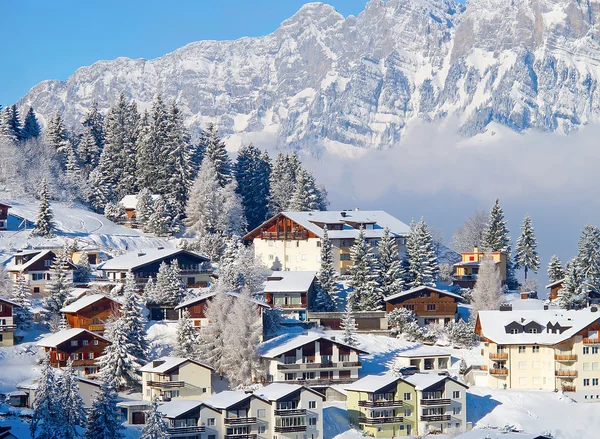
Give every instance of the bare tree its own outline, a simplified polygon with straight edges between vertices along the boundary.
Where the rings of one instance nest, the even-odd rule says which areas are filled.
[[[476,247],[482,247],[483,243],[483,238],[487,228],[489,217],[488,213],[482,210],[477,210],[474,214],[467,219],[454,233],[452,243],[453,248],[457,253],[471,251]]]
[[[479,266],[479,272],[472,296],[472,309],[471,313],[473,318],[479,311],[486,310],[498,310],[504,298],[500,272],[495,263],[487,253]]]

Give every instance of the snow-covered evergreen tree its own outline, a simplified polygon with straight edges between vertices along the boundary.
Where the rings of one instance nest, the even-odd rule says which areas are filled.
[[[132,353],[134,347],[130,340],[130,334],[124,324],[124,318],[120,317],[116,322],[111,329],[110,340],[111,344],[105,348],[104,355],[99,358],[97,363],[100,368],[99,374],[103,382],[118,389],[125,386],[131,387],[138,385],[140,379],[136,372],[140,366]]]
[[[62,420],[61,426],[62,434],[64,439],[74,439],[80,437],[76,428],[85,426],[86,414],[84,408],[84,403],[79,391],[77,379],[73,368],[71,358],[67,362],[67,367],[63,369],[63,374],[57,379],[58,400],[55,402],[62,412],[61,420]]]
[[[348,304],[352,310],[369,311],[373,311],[381,309],[383,305],[382,297],[378,290],[378,285],[377,280],[378,276],[377,263],[371,246],[366,240],[364,227],[360,226],[359,234],[350,250],[350,256],[352,263],[349,269],[350,280],[347,284],[353,289],[348,295]]]
[[[32,232],[33,235],[40,236],[46,238],[52,238],[54,235],[54,227],[53,214],[50,205],[46,178],[44,177],[41,184],[41,189],[39,195],[40,202],[38,206],[38,213],[36,219],[36,225]]]
[[[52,330],[57,330],[60,317],[60,309],[66,305],[73,289],[73,284],[69,268],[69,259],[67,253],[63,250],[56,252],[56,256],[53,261],[50,270],[50,280],[47,286],[48,295],[43,302],[45,319],[50,325]]]
[[[157,236],[169,236],[179,232],[179,218],[174,210],[172,201],[159,195],[154,201],[154,212],[150,215],[144,228],[144,230]]]
[[[152,195],[148,189],[144,188],[138,193],[135,213],[136,217],[136,222],[140,228],[144,229],[149,219],[152,214],[153,208],[153,200]]]
[[[224,187],[231,181],[232,173],[232,165],[231,160],[226,150],[225,144],[220,137],[214,124],[210,123],[206,129],[202,133],[202,138],[201,142],[204,146],[204,160],[208,159],[212,161],[215,167],[217,176],[217,180],[220,187]]]
[[[91,134],[94,140],[96,153],[92,163],[96,163],[104,146],[104,118],[99,110],[97,101],[94,100],[90,106],[82,123],[87,132]]]
[[[99,166],[98,168],[91,170],[88,178],[87,193],[87,198],[95,211],[102,213],[107,204],[116,199],[112,184],[106,180],[106,178]]]
[[[397,337],[406,332],[406,328],[409,323],[416,322],[417,318],[414,312],[403,308],[396,308],[387,314],[388,325],[391,329],[391,335]]]
[[[129,353],[139,360],[145,360],[149,349],[147,340],[146,323],[143,313],[143,308],[142,299],[137,293],[137,286],[135,278],[131,271],[126,274],[126,279],[123,291],[123,297],[121,309],[121,322],[128,336],[131,347]]]
[[[41,128],[38,121],[34,111],[33,107],[30,107],[26,115],[23,126],[21,132],[23,140],[35,139],[39,137],[41,133]]]
[[[300,168],[296,175],[296,181],[294,191],[288,208],[293,211],[306,211],[325,210],[327,206],[327,202],[317,185],[315,180],[312,174],[304,168]]]
[[[197,329],[194,326],[188,311],[184,311],[177,324],[176,336],[177,342],[174,351],[175,356],[179,357],[192,359],[196,358],[197,353],[198,333]]]
[[[126,212],[124,207],[122,204],[115,202],[110,202],[105,205],[104,210],[104,216],[109,220],[115,223],[118,223],[126,218]]]
[[[70,326],[66,317],[65,314],[61,314],[59,318],[59,320],[57,328],[58,332],[63,331],[70,329]]]
[[[404,275],[399,255],[399,249],[395,238],[391,233],[388,227],[385,227],[382,237],[378,243],[378,261],[380,274],[379,285],[380,291],[384,298],[400,292],[404,289]]]
[[[346,344],[354,347],[358,346],[358,341],[356,336],[357,326],[353,313],[353,311],[349,303],[347,303],[340,325],[340,329],[343,331],[342,336],[342,342]]]
[[[547,274],[550,282],[555,282],[560,280],[565,277],[565,271],[563,267],[560,259],[557,255],[553,255],[549,262]]]
[[[26,329],[30,328],[33,321],[33,314],[31,310],[31,293],[26,279],[23,273],[19,272],[14,286],[12,290],[11,300],[19,306],[13,309],[16,324],[22,329]]]
[[[532,224],[531,218],[528,214],[524,219],[523,224],[521,227],[522,232],[517,241],[516,247],[515,268],[517,269],[523,267],[525,274],[525,280],[527,280],[528,269],[537,274],[540,264],[540,260],[537,251],[537,243]]]
[[[500,305],[503,301],[504,297],[500,272],[495,263],[489,255],[485,255],[480,265],[476,283],[473,291],[471,305],[472,303],[471,316],[476,316],[479,311],[486,310],[498,310]]]
[[[490,212],[488,227],[484,236],[483,247],[485,251],[498,252],[503,252],[507,254],[506,273],[507,279],[506,281],[508,288],[514,289],[519,285],[514,274],[514,268],[511,253],[511,240],[507,226],[507,222],[504,217],[503,209],[500,206],[497,198]]]
[[[17,108],[16,104],[11,105],[13,106],[7,107],[8,119],[8,126],[9,126],[13,136],[19,141],[24,139],[22,131],[23,126],[22,128],[19,112]]]
[[[213,262],[220,262],[220,260],[226,247],[225,240],[221,234],[213,233],[208,233],[192,240],[183,241],[182,248],[200,253],[208,257]]]
[[[268,204],[269,214],[274,215],[282,211],[289,210],[291,200],[290,195],[295,193],[296,185],[296,175],[301,166],[298,158],[296,154],[285,155],[280,152],[276,157],[272,170],[270,178],[270,191]]]
[[[220,202],[222,217],[220,228],[225,236],[244,236],[247,230],[247,222],[245,216],[244,210],[240,196],[236,193],[237,183],[233,177],[230,182],[224,187],[219,190],[218,194],[220,198]]]
[[[317,286],[316,308],[320,311],[335,311],[338,299],[338,289],[336,281],[337,275],[334,265],[333,253],[332,248],[332,244],[328,236],[328,231],[326,226],[323,231],[323,237],[321,241],[320,262],[320,268],[317,274],[318,285]]]
[[[61,114],[57,111],[53,117],[49,121],[45,133],[46,142],[47,142],[49,146],[53,148],[53,150],[60,154],[64,152],[64,150],[68,143],[68,138],[67,131],[64,124]]]
[[[152,285],[152,289],[149,293],[148,299],[151,303],[163,305],[177,305],[181,300],[187,291],[181,275],[180,269],[177,260],[174,260],[169,264],[162,262],[156,277],[156,282]]]
[[[237,191],[242,200],[245,216],[248,222],[249,230],[252,230],[258,226],[267,219],[268,211],[268,200],[270,189],[270,184],[271,164],[269,155],[265,150],[262,154],[259,149],[251,145],[243,145],[238,152],[238,154],[234,169],[234,175],[238,184]]]
[[[576,259],[567,263],[564,281],[558,297],[555,302],[560,308],[567,309],[578,309],[583,307],[586,301],[584,279],[577,264]]]
[[[406,274],[405,280],[408,288],[413,288],[423,286],[435,286],[435,281],[439,272],[438,261],[436,256],[432,237],[423,218],[417,223],[411,222],[409,234],[406,243]]]
[[[218,193],[220,188],[217,177],[217,172],[213,162],[209,159],[204,159],[197,176],[193,183],[187,205],[186,210],[186,224],[188,232],[201,236],[210,233],[212,234],[220,232],[218,224],[218,220],[221,215],[219,198]]]
[[[152,403],[151,409],[147,412],[146,423],[141,433],[140,439],[169,439],[170,437],[166,423],[159,409],[158,399],[156,397]]]
[[[76,270],[74,274],[74,281],[82,283],[86,283],[90,281],[92,270],[89,262],[89,258],[87,252],[83,251],[78,262]]]
[[[62,416],[63,412],[57,402],[60,397],[56,379],[53,368],[51,367],[49,359],[45,358],[43,364],[40,378],[38,380],[38,385],[33,403],[34,410],[30,426],[31,437],[35,439],[63,439],[61,427],[63,421]]]
[[[99,390],[94,396],[91,406],[88,413],[86,429],[83,439],[125,439],[123,432],[125,428],[122,424],[119,415],[119,408],[117,407],[118,397],[113,387],[105,383],[103,383]]]
[[[263,326],[264,335],[267,337],[271,336],[275,336],[281,330],[282,326],[282,322],[284,318],[282,313],[282,309],[278,307],[271,308],[264,311]]]
[[[474,327],[468,323],[461,319],[459,319],[458,322],[453,322],[446,328],[448,333],[449,339],[453,346],[460,348],[464,348],[468,349],[472,348],[475,342],[475,336]]]
[[[205,310],[205,316],[209,320],[209,324],[202,328],[199,334],[199,360],[213,367],[219,374],[223,375],[227,370],[227,365],[224,360],[227,349],[226,343],[229,327],[228,317],[232,304],[232,298],[222,288],[216,288],[216,294],[207,303]]]
[[[462,357],[460,362],[459,369],[459,373],[460,375],[464,375],[467,371],[468,367],[464,357]]]
[[[600,290],[600,229],[594,226],[586,225],[583,230],[578,243],[578,253],[575,262],[580,278],[595,288]]]

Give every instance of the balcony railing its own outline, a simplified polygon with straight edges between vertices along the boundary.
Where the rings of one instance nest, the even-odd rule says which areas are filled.
[[[146,385],[149,387],[155,387],[165,389],[177,388],[181,388],[185,386],[185,382],[183,381],[146,381]]]
[[[261,238],[267,240],[292,240],[290,239],[299,240],[303,240],[308,239],[308,231],[288,231],[286,232],[261,232]]]
[[[296,370],[319,369],[335,368],[337,369],[342,368],[346,368],[361,367],[362,363],[359,361],[354,362],[333,362],[311,363],[302,363],[282,364],[278,364],[277,367],[278,370]]]
[[[497,360],[508,360],[508,353],[490,353],[489,356],[490,359]]]
[[[302,303],[294,304],[277,304],[276,302],[275,306],[284,309],[306,309],[307,307],[307,305]]]
[[[577,355],[575,354],[564,354],[560,355],[555,355],[555,360],[558,361],[570,362],[577,361]]]
[[[0,325],[0,332],[13,332],[16,330],[17,326],[15,325]]]
[[[257,439],[257,434],[226,434],[225,436],[224,434],[224,439]]]
[[[451,400],[448,398],[434,398],[430,399],[421,399],[421,404],[425,406],[447,405],[451,405]]]
[[[448,421],[451,419],[451,415],[422,415],[420,418],[421,421],[429,422],[433,422]]]
[[[386,400],[382,401],[359,401],[358,404],[361,407],[379,408],[384,407],[400,407],[403,405],[403,401],[399,400]]]
[[[306,409],[298,408],[296,409],[276,409],[273,413],[277,416],[291,416],[302,415],[306,415]]]
[[[105,325],[101,324],[92,324],[88,325],[88,330],[94,332],[101,332],[105,330]]]
[[[575,370],[556,370],[555,372],[555,376],[560,378],[564,377],[566,378],[577,377],[577,371]]]
[[[562,391],[565,392],[575,392],[576,390],[576,386],[572,385],[563,385],[562,387]]]
[[[454,275],[453,278],[458,281],[476,281],[477,279],[477,275],[464,275],[460,276]]]
[[[247,425],[256,424],[257,422],[257,418],[255,417],[239,417],[237,418],[225,418],[224,423],[227,425]]]
[[[304,424],[304,426],[274,426],[275,432],[287,433],[288,432],[304,432],[308,429],[307,428]]]
[[[370,425],[386,424],[399,423],[403,423],[403,417],[399,416],[392,417],[364,417],[359,419],[359,423]]]
[[[205,432],[205,426],[187,426],[183,427],[169,427],[167,430],[169,435],[186,435],[200,433]]]
[[[283,383],[292,384],[296,384],[308,386],[326,386],[336,384],[350,384],[356,381],[358,378],[325,379],[320,379],[316,378],[314,379],[302,379],[290,380],[278,381]]]
[[[600,344],[600,339],[596,338],[584,338],[583,341],[584,344]]]
[[[508,369],[490,369],[489,372],[492,375],[497,375],[504,376],[508,375]]]

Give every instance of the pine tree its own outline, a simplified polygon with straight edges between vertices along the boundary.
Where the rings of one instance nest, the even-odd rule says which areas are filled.
[[[561,308],[566,309],[577,309],[582,308],[585,304],[585,290],[584,279],[577,264],[576,259],[567,263],[566,269],[566,273],[559,296],[556,301],[557,305]]]
[[[140,439],[169,439],[170,437],[166,423],[159,409],[158,400],[156,397],[152,403],[151,411],[147,412],[146,424],[142,430]]]
[[[8,118],[8,124],[11,130],[14,137],[19,141],[23,140],[23,136],[21,122],[19,112],[15,103],[13,105],[7,108]]]
[[[128,340],[132,347],[128,352],[138,359],[145,360],[148,352],[148,345],[145,319],[143,315],[143,306],[141,302],[141,298],[137,293],[137,286],[135,278],[131,271],[127,273],[124,288],[122,305],[121,310],[121,319],[124,329],[128,336]]]
[[[104,355],[99,358],[97,363],[100,368],[100,377],[105,383],[118,389],[125,386],[136,386],[139,382],[139,377],[135,371],[140,367],[135,358],[131,353],[134,347],[130,341],[130,335],[124,325],[124,318],[122,317],[116,320],[110,332],[111,337],[110,339],[111,343],[104,351]]]
[[[123,432],[125,428],[122,424],[119,418],[119,408],[117,407],[118,397],[112,386],[103,383],[99,390],[94,397],[88,414],[85,434],[83,439],[125,439]]]
[[[352,263],[349,269],[350,280],[348,284],[353,290],[348,295],[348,302],[352,310],[369,311],[373,311],[381,309],[383,305],[382,298],[378,290],[377,277],[378,279],[377,264],[371,245],[366,240],[364,227],[360,226],[359,234],[350,250],[350,256]]]
[[[228,320],[229,312],[232,306],[232,298],[222,288],[217,288],[216,293],[207,304],[205,310],[205,316],[209,320],[209,324],[202,328],[199,335],[199,360],[214,368],[219,374],[223,375],[227,369],[227,365],[224,359],[227,348],[226,344],[227,332],[229,327]]]
[[[162,196],[159,195],[154,201],[154,211],[149,217],[144,230],[157,236],[170,236],[174,234],[179,230],[178,223],[179,218],[173,210],[173,206],[170,200],[166,199]]]
[[[188,232],[201,236],[210,233],[216,233],[220,232],[218,225],[218,218],[221,216],[218,192],[220,187],[217,178],[217,172],[213,162],[209,159],[203,160],[198,174],[191,188],[186,210],[186,223]]]
[[[358,347],[358,341],[356,337],[357,325],[355,319],[353,315],[353,311],[349,303],[347,303],[343,316],[341,321],[340,328],[343,332],[342,337],[342,342],[350,346]]]
[[[408,310],[404,308],[395,308],[389,313],[387,315],[388,326],[391,328],[391,335],[397,337],[406,332],[406,329],[408,325],[414,322],[417,322],[417,318],[413,311]]]
[[[459,367],[459,373],[460,375],[464,375],[467,371],[468,367],[466,362],[464,358],[461,358],[460,364]]]
[[[86,129],[86,133],[89,133],[93,139],[95,147],[94,149],[96,153],[91,163],[96,164],[100,154],[104,146],[104,118],[99,110],[97,101],[94,100],[90,106],[86,115],[82,123]]]
[[[202,142],[204,146],[204,160],[209,159],[214,163],[217,175],[217,180],[220,186],[224,187],[231,181],[232,171],[232,167],[231,160],[226,150],[225,144],[219,136],[216,127],[211,122],[206,129],[202,133]]]
[[[268,212],[267,203],[269,195],[271,167],[270,160],[267,152],[261,153],[259,149],[250,144],[249,146],[243,145],[240,149],[235,163],[234,174],[235,178],[238,184],[237,191],[242,200],[245,216],[248,222],[248,226],[250,230],[254,229],[267,219]]]
[[[110,202],[105,205],[104,210],[104,216],[109,220],[115,223],[118,223],[125,219],[126,212],[124,207],[122,204],[115,202]]]
[[[553,255],[550,260],[547,273],[550,282],[555,282],[560,280],[565,277],[565,271],[562,265],[561,261],[557,255]]]
[[[81,254],[79,261],[77,265],[77,268],[74,274],[76,282],[82,283],[86,283],[90,282],[92,270],[89,262],[89,258],[87,252],[83,251]]]
[[[39,137],[41,133],[41,128],[38,121],[34,111],[33,107],[30,107],[26,115],[21,133],[24,140],[35,139]]]
[[[45,134],[47,143],[59,154],[64,152],[64,150],[68,143],[67,131],[64,125],[64,122],[59,112],[57,111],[54,117],[49,120],[47,128]]]
[[[39,195],[40,201],[38,208],[38,213],[35,227],[32,232],[33,235],[40,236],[46,238],[50,238],[54,237],[54,229],[53,214],[50,206],[46,179],[45,176],[42,180],[41,190]]]
[[[539,256],[537,252],[537,242],[534,233],[534,231],[531,220],[531,216],[527,215],[524,220],[522,227],[521,226],[522,232],[517,241],[516,249],[515,266],[516,269],[523,267],[525,272],[525,280],[527,280],[527,276],[528,270],[530,270],[537,274],[540,264]]]
[[[475,335],[474,328],[466,322],[460,318],[456,323],[452,322],[446,329],[448,333],[450,341],[454,347],[469,349],[472,348],[475,342]]]
[[[45,319],[53,329],[58,329],[56,325],[58,324],[60,317],[60,309],[66,305],[73,289],[73,285],[69,269],[69,261],[68,256],[65,251],[57,251],[50,270],[50,281],[47,286],[48,295],[44,300],[44,309]]]
[[[76,427],[83,427],[85,423],[86,415],[84,408],[84,403],[80,395],[76,376],[72,366],[72,362],[69,358],[67,362],[67,367],[63,369],[63,373],[57,381],[58,393],[59,400],[55,401],[62,411],[62,421],[61,426],[62,434],[64,439],[74,439],[79,437]]]
[[[39,439],[62,439],[62,434],[61,427],[63,420],[61,419],[62,411],[57,403],[60,396],[58,392],[56,379],[48,358],[45,358],[35,394],[33,404],[34,410],[30,426],[31,437]]]
[[[280,152],[276,157],[272,170],[270,178],[270,190],[268,206],[270,216],[289,209],[291,195],[294,194],[296,187],[296,174],[300,166],[299,160],[295,154],[287,156]]]
[[[29,329],[33,321],[33,315],[31,311],[31,293],[26,279],[23,273],[19,272],[14,286],[12,290],[11,300],[18,305],[14,310],[16,324],[23,329]]]
[[[395,238],[391,233],[388,227],[385,227],[382,237],[378,243],[378,260],[380,275],[380,291],[384,298],[400,292],[404,289],[404,275],[401,264],[398,245]]]
[[[114,193],[114,186],[106,178],[101,169],[98,167],[90,172],[88,179],[87,196],[88,200],[95,211],[101,213],[103,212],[106,205],[116,199],[116,195]]]
[[[323,231],[323,237],[321,241],[320,264],[320,269],[317,274],[318,286],[317,291],[316,306],[317,310],[327,312],[336,310],[338,299],[338,289],[336,281],[337,275],[334,265],[333,253],[332,248],[332,244],[328,236],[328,231],[326,226]]]
[[[219,263],[226,246],[224,238],[221,234],[208,233],[192,240],[187,240],[183,242],[182,248],[192,251],[200,253],[208,257],[213,262]]]
[[[185,358],[195,359],[197,352],[198,332],[193,323],[190,317],[190,314],[187,310],[183,312],[181,317],[178,322],[176,334],[177,342],[174,350],[175,356]]]
[[[9,108],[3,108],[5,109],[0,108],[0,139],[2,139],[13,145],[17,143],[18,139],[13,130],[10,123],[10,115]]]
[[[479,269],[479,273],[473,291],[471,304],[472,308],[471,312],[472,316],[476,316],[479,311],[486,310],[498,310],[500,305],[504,299],[501,277],[495,263],[488,254],[481,262]]]
[[[144,229],[149,219],[152,214],[153,208],[153,199],[151,194],[148,189],[144,188],[139,192],[137,196],[136,210],[135,212],[137,225]]]
[[[306,211],[325,210],[327,205],[326,199],[325,201],[321,192],[317,186],[314,177],[307,170],[300,168],[296,176],[296,182],[293,194],[290,202],[289,209],[293,211]]]
[[[406,244],[406,284],[411,288],[422,286],[435,286],[435,281],[439,271],[438,263],[433,244],[433,240],[425,222],[423,218],[417,223],[411,222],[410,229]]]
[[[63,331],[70,329],[70,326],[66,318],[65,314],[60,314],[58,326],[57,325],[58,332]]]
[[[222,213],[219,228],[225,236],[241,236],[245,235],[247,228],[247,222],[245,216],[244,210],[240,196],[236,193],[237,183],[233,177],[230,182],[224,187],[219,189],[218,194],[220,200],[219,205],[221,206],[220,210]]]
[[[589,284],[596,289],[600,288],[600,231],[596,226],[586,225],[583,230],[578,243],[578,254],[575,261],[579,275],[583,281]]]
[[[499,204],[499,200],[497,198],[491,210],[487,229],[484,238],[483,246],[486,251],[497,252],[503,252],[507,254],[506,272],[507,280],[507,286],[512,289],[516,288],[518,284],[514,275],[514,268],[511,256],[511,241],[503,211]]]
[[[159,270],[156,277],[156,283],[152,285],[152,296],[148,296],[149,301],[152,303],[162,305],[177,305],[181,300],[187,291],[185,284],[182,279],[181,274],[177,260],[173,260],[170,264],[163,262],[159,265]],[[149,288],[147,284],[147,289]]]

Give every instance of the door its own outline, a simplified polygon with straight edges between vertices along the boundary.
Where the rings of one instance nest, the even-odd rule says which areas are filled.
[[[409,423],[407,426],[406,424],[407,435],[410,436],[411,434],[412,427]]]
[[[134,425],[145,424],[145,416],[144,412],[134,412],[132,415],[132,422]]]

